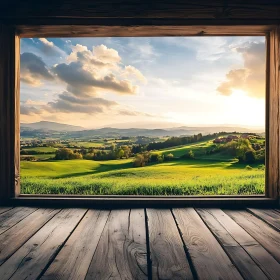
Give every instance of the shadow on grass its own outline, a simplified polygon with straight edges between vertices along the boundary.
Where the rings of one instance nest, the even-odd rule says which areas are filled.
[[[101,173],[109,171],[117,170],[121,169],[120,170],[131,168],[132,168],[132,162],[128,162],[120,164],[102,164],[102,161],[100,161],[100,166],[96,168],[95,168],[91,171],[80,172],[78,173],[66,174],[54,177],[54,178],[58,179],[75,177],[79,177],[89,175],[98,174],[96,173]]]

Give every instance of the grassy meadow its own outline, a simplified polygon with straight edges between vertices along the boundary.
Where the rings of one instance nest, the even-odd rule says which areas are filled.
[[[68,194],[91,195],[239,195],[264,194],[265,171],[264,167],[257,164],[248,165],[238,163],[235,158],[222,152],[208,155],[204,152],[213,144],[211,140],[164,149],[152,152],[166,155],[170,153],[174,154],[174,159],[167,162],[157,163],[150,163],[149,165],[139,168],[133,167],[133,158],[113,160],[105,160],[101,161],[80,159],[72,160],[21,161],[21,192],[27,194]],[[179,157],[191,150],[196,154],[196,159],[182,159]]]

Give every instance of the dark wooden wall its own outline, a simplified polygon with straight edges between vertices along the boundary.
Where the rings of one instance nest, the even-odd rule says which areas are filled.
[[[1,3],[0,17],[7,19],[32,18],[42,18],[46,17],[61,18],[137,18],[168,18],[209,19],[268,19],[279,19],[280,12],[279,5],[279,0],[194,0],[190,1],[186,0],[101,0],[68,0],[64,1],[60,0],[41,1],[35,0],[12,0]]]
[[[19,36],[59,36],[140,36],[205,35],[215,35],[236,34],[237,30],[242,35],[257,34],[269,34],[267,89],[269,99],[268,114],[270,118],[269,126],[268,165],[268,182],[267,195],[272,198],[279,197],[280,176],[279,171],[280,166],[279,131],[279,90],[279,54],[280,43],[279,29],[274,26],[280,26],[280,0],[191,0],[109,0],[69,0],[65,1],[59,0],[42,1],[38,0],[3,0],[0,5],[0,201],[13,197],[19,193],[19,52]]]

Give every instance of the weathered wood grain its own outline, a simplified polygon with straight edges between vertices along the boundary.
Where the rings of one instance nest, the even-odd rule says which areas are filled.
[[[257,217],[246,211],[234,210],[226,210],[225,213],[227,214],[238,224],[245,230],[265,248],[269,252],[273,255],[276,260],[280,263],[280,233],[272,228],[268,224],[257,218]]]
[[[0,265],[3,263],[15,252],[31,237],[47,222],[60,210],[48,209],[38,209],[25,218],[19,222],[14,226],[0,235]]]
[[[190,256],[199,279],[243,279],[243,278],[233,264],[218,242],[206,226],[202,220],[193,208],[172,209],[182,236],[184,242]]]
[[[248,211],[264,221],[278,231],[280,231],[280,213],[277,211],[270,209],[262,209],[248,208]]]
[[[208,213],[209,211],[229,233],[246,251],[268,277],[275,280],[279,279],[280,271],[280,264],[275,260],[271,254],[267,251],[250,235],[241,227],[234,221],[225,213],[220,209],[208,209]]]
[[[109,218],[103,231],[86,276],[86,279],[148,279],[147,259],[146,238],[144,209],[133,209],[131,210],[115,210],[111,211]]]
[[[209,213],[208,209],[197,209],[197,211],[205,223],[219,242],[222,246],[243,277],[245,279],[249,280],[254,279],[258,280],[263,279],[269,279],[259,267],[242,247],[229,233],[220,223],[218,219],[212,215],[211,210]]]
[[[273,31],[272,30],[267,38],[267,66],[266,91],[267,106],[266,110],[267,114],[266,123],[266,135],[268,139],[266,141],[266,189],[265,187],[266,196],[275,199],[279,197],[279,189],[280,184],[279,165],[280,161],[279,154],[280,154],[279,147],[280,130],[279,129],[280,124],[279,103],[280,81],[279,83],[280,57],[279,59],[280,51],[280,42],[279,27],[275,27]]]
[[[21,37],[66,37],[133,37],[143,37],[147,36],[151,37],[156,36],[205,36],[214,35],[218,36],[234,34],[235,35],[264,35],[272,29],[272,26],[258,25],[247,26],[245,25],[238,26],[234,25],[224,25],[221,29],[221,26],[201,25],[166,25],[158,25],[152,24],[144,26],[134,25],[130,26],[114,25],[115,26],[107,25],[72,25],[43,25],[35,24],[33,25],[21,25],[17,26],[17,34]]]
[[[12,207],[1,207],[0,210],[0,214],[1,214],[8,211],[12,209]]]
[[[110,212],[105,210],[103,211],[93,210],[89,210],[84,217],[57,256],[43,276],[39,279],[45,280],[49,279],[50,280],[57,279],[64,280],[77,280],[84,279],[88,270],[91,261]]]
[[[27,280],[37,279],[48,264],[57,253],[60,248],[64,243],[76,226],[86,212],[84,209],[64,209],[46,224],[34,235],[18,250],[4,263],[0,267],[0,280],[13,279],[29,279]]]
[[[15,225],[26,217],[32,213],[37,210],[37,208],[23,207],[16,207],[18,208],[14,208],[9,211],[0,214],[0,235]]]
[[[194,279],[185,253],[183,243],[180,237],[178,230],[171,212],[169,209],[147,209],[148,224],[149,242],[152,271],[152,279]]]

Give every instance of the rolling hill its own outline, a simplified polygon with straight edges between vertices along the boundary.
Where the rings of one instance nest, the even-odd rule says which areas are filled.
[[[84,128],[79,126],[76,126],[65,124],[55,122],[43,121],[39,121],[41,122],[29,123],[22,123],[20,124],[21,128],[21,130],[34,130],[53,131],[79,131],[84,130]]]

